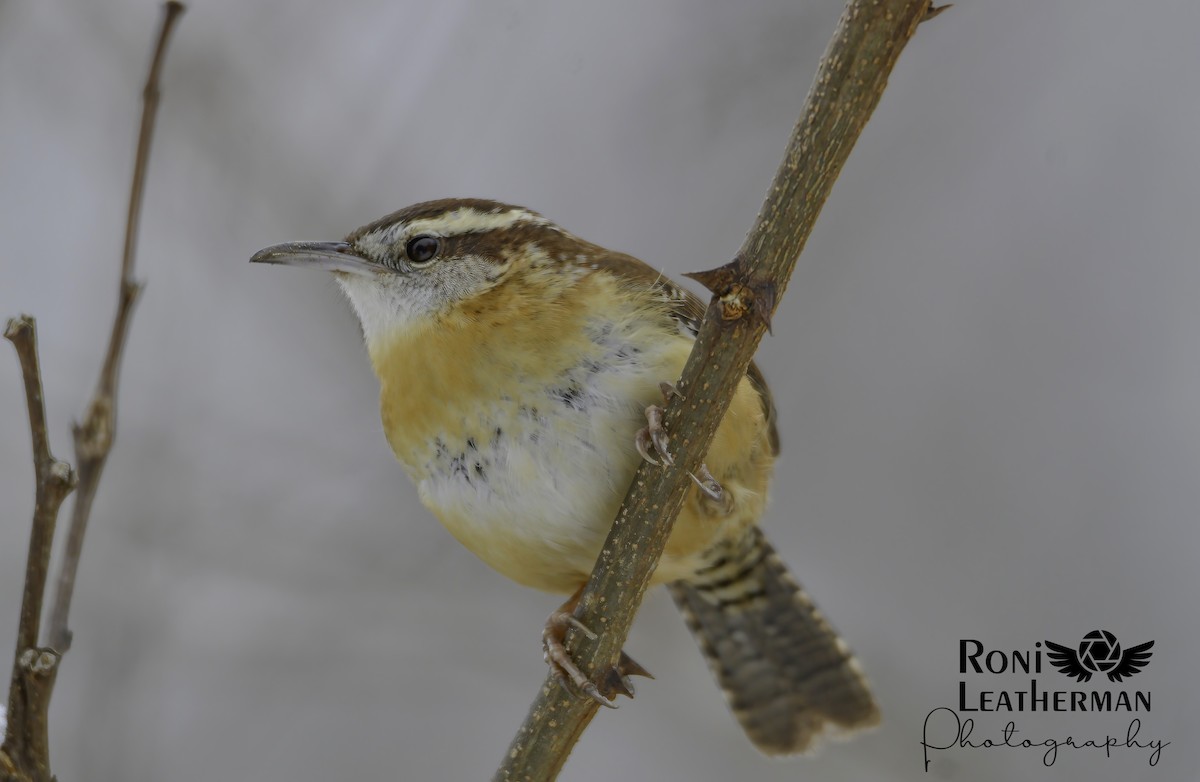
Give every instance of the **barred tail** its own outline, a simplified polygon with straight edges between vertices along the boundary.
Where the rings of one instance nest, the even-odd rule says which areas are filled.
[[[699,643],[734,712],[750,739],[767,755],[805,752],[827,727],[848,731],[877,724],[880,714],[856,659],[793,578],[761,532],[753,527],[742,540],[713,550],[709,563],[690,579],[669,584],[668,588]]]

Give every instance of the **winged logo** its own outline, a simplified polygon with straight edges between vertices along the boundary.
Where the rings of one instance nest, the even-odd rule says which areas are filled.
[[[1123,650],[1114,635],[1108,631],[1096,630],[1086,634],[1079,645],[1078,650],[1046,640],[1045,643],[1051,663],[1062,673],[1081,682],[1088,682],[1094,674],[1105,673],[1111,682],[1118,682],[1141,671],[1147,664],[1151,655],[1150,649],[1155,645],[1153,640]]]

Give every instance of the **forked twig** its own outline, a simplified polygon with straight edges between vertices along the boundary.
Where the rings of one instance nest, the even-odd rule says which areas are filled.
[[[50,453],[34,318],[24,315],[9,320],[4,336],[14,344],[21,365],[31,431],[36,484],[36,498],[3,741],[0,745],[0,782],[53,782],[49,761],[48,711],[60,659],[71,642],[67,621],[83,536],[98,483],[114,437],[117,377],[131,313],[141,287],[133,278],[134,255],[146,170],[159,94],[159,75],[171,31],[185,6],[173,0],[167,2],[146,87],[126,228],[119,299],[107,352],[94,397],[82,424],[73,426],[79,473]],[[50,646],[39,646],[43,603],[57,518],[63,500],[79,485],[49,630]]]

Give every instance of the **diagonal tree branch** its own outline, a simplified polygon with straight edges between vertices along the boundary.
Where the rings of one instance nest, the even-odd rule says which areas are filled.
[[[844,163],[882,95],[897,59],[921,22],[941,12],[925,0],[850,0],[826,51],[781,164],[756,221],[735,259],[724,267],[693,275],[714,293],[693,350],[665,416],[665,426],[672,434],[676,467],[666,470],[643,463],[639,468],[583,594],[577,615],[586,626],[602,631],[594,642],[572,629],[566,642],[576,662],[604,687],[597,674],[614,666],[691,481],[687,473],[697,469],[768,325],[777,300],[782,296],[800,253]],[[554,780],[598,707],[594,700],[573,696],[548,676],[493,779],[497,782]]]

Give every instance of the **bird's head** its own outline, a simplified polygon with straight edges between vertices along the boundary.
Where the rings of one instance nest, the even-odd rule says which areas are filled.
[[[255,254],[250,261],[331,270],[360,319],[368,345],[396,334],[433,326],[450,313],[462,313],[489,291],[515,278],[562,277],[563,271],[583,268],[596,248],[559,228],[541,215],[520,207],[479,199],[448,199],[412,205],[353,231],[343,242],[296,242],[272,246]]]

